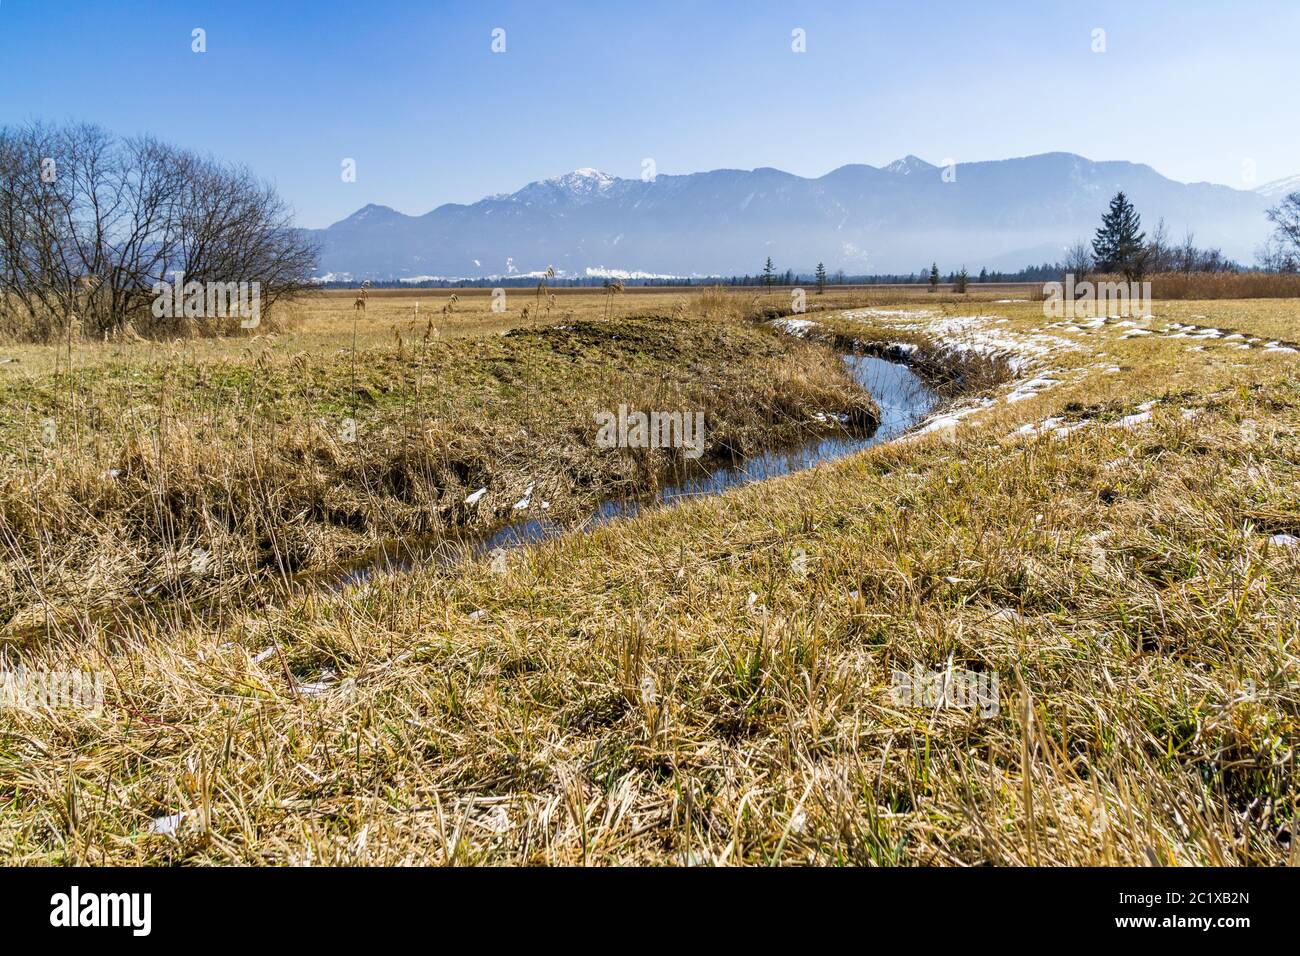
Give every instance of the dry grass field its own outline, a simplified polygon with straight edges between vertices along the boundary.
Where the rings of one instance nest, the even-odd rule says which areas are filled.
[[[651,492],[664,476],[684,467],[681,454],[654,449],[613,455],[594,445],[594,413],[626,405],[648,409],[700,409],[708,418],[705,461],[747,454],[765,445],[841,428],[837,420],[815,421],[815,412],[845,415],[858,430],[874,426],[873,406],[824,348],[773,333],[742,317],[738,301],[697,295],[617,312],[598,295],[577,296],[560,323],[519,325],[490,311],[487,296],[473,297],[443,327],[406,318],[415,300],[376,296],[365,317],[340,313],[341,296],[322,296],[298,329],[240,338],[13,348],[0,384],[8,414],[0,425],[0,519],[0,615],[13,631],[45,632],[70,615],[181,594],[186,601],[246,603],[250,589],[332,569],[383,541],[488,529],[514,515],[512,504],[534,490],[554,520],[568,520],[604,497]],[[686,301],[696,302],[708,319],[684,321]],[[478,488],[490,489],[484,499],[465,501]]]
[[[105,673],[102,710],[0,708],[0,855],[12,863],[506,864],[1294,864],[1300,691],[1300,299],[1156,300],[1151,316],[1052,321],[1021,288],[955,294],[893,289],[832,289],[790,324],[788,292],[657,290],[559,292],[553,310],[492,312],[487,294],[465,292],[444,323],[441,291],[372,292],[363,318],[347,293],[318,297],[268,335],[160,343],[0,346],[0,598],[0,643],[28,667]],[[835,359],[836,346],[948,362],[944,407],[912,435],[826,465],[511,551],[503,560],[437,561],[339,586],[327,572],[377,542],[499,522],[522,500],[550,502],[561,519],[606,496],[652,490],[674,459],[592,448],[590,412],[623,402],[704,409],[715,457],[816,433],[830,411],[868,429],[876,414]],[[985,707],[910,706],[896,695],[896,672],[980,674],[996,691]],[[355,419],[356,441],[339,441],[342,419]],[[481,486],[483,514],[463,504]]]

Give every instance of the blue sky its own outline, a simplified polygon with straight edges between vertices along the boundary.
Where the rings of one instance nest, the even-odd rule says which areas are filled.
[[[0,124],[32,119],[93,121],[122,133],[143,132],[245,164],[278,186],[305,226],[324,226],[373,201],[416,215],[447,201],[468,202],[583,166],[633,178],[652,157],[659,173],[770,166],[812,177],[853,161],[881,165],[907,153],[962,162],[1065,149],[1093,158],[1144,161],[1171,178],[1246,186],[1300,173],[1300,107],[1294,61],[1300,35],[1300,2],[1162,2],[768,2],[764,0],[541,2],[191,0],[0,0]],[[791,52],[791,30],[805,30],[807,53]],[[207,52],[191,52],[194,28],[206,30]],[[357,182],[342,182],[343,159],[356,159]],[[505,29],[506,52],[491,52],[493,29]],[[1105,53],[1092,52],[1096,28],[1105,29]]]

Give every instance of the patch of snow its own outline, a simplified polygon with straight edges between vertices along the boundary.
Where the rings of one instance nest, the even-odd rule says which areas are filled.
[[[190,810],[155,818],[151,821],[148,831],[149,833],[170,836],[175,836],[184,820],[191,816],[195,815],[197,811]]]
[[[1007,437],[1011,439],[1046,435],[1050,433],[1055,441],[1067,438],[1071,433],[1091,424],[1090,420],[1084,420],[1067,425],[1063,417],[1050,417],[1036,425],[1032,423],[1024,425]]]
[[[512,506],[513,510],[523,510],[529,507],[531,503],[531,498],[536,484],[530,484],[525,491],[523,497]]]
[[[947,316],[928,310],[909,311],[880,309],[860,309],[841,312],[843,318],[854,321],[874,321],[926,335],[939,345],[959,353],[971,353],[1002,359],[1014,370],[1020,371],[1031,361],[1040,359],[1056,350],[1075,350],[1080,346],[1068,339],[1041,334],[1013,332],[1003,328],[994,328],[1002,317],[985,315]]]
[[[774,328],[798,336],[804,336],[808,331],[817,325],[814,321],[807,319],[783,318],[771,321],[770,325]]]
[[[321,671],[316,681],[297,685],[299,693],[307,695],[314,695],[323,693],[334,687],[333,680],[336,674],[332,669],[326,668]]]
[[[1035,397],[1043,390],[1051,387],[1059,382],[1059,380],[1044,376],[1030,380],[1019,385],[1007,396],[1007,403],[1015,403]]]
[[[961,415],[951,415],[939,416],[928,421],[918,428],[913,434],[920,435],[943,430],[947,430],[954,431],[961,420]]]
[[[819,423],[824,424],[832,420],[842,424],[849,422],[849,416],[844,413],[837,413],[815,412],[812,418]]]
[[[865,309],[850,310],[843,313],[845,318],[854,319],[870,318],[891,319],[903,319],[916,320],[934,317],[938,314],[929,310],[906,310],[863,308]]]
[[[1110,427],[1119,427],[1129,429],[1149,422],[1152,418],[1152,414],[1148,411],[1126,416],[1112,423]]]
[[[1093,423],[1089,420],[1083,420],[1070,425],[1056,428],[1053,433],[1054,440],[1059,440],[1064,439],[1077,430],[1090,426]]]

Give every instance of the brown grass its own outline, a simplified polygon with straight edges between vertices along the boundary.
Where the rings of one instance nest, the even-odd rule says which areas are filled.
[[[1255,273],[1160,273],[1145,276],[1143,281],[1151,281],[1152,297],[1161,300],[1207,300],[1230,299],[1283,299],[1300,297],[1300,275]],[[1126,282],[1124,276],[1116,274],[1100,274],[1087,277],[1091,282]],[[1034,293],[1036,298],[1042,298],[1042,291],[1040,286]]]
[[[0,429],[5,466],[0,483],[0,618],[15,630],[49,627],[75,609],[105,608],[125,599],[240,599],[251,582],[274,583],[337,566],[385,541],[484,531],[509,518],[529,487],[549,505],[548,519],[565,522],[587,514],[601,498],[643,496],[688,465],[679,449],[610,453],[594,444],[596,412],[619,409],[703,411],[706,423],[705,464],[831,428],[815,412],[848,413],[855,428],[870,428],[876,412],[826,351],[718,313],[705,322],[685,323],[653,316],[509,330],[497,336],[420,338],[396,325],[388,342],[373,333],[353,357],[352,349],[299,351],[294,340],[261,340],[243,356],[201,361],[181,349],[75,363],[44,379],[9,381],[5,401],[14,414]],[[490,489],[475,505],[464,501],[478,487]]]
[[[937,295],[919,303],[936,314],[914,320],[918,300],[900,295],[892,314],[824,318],[834,333],[884,345],[929,336],[933,349],[981,346],[990,334],[1062,343],[1012,382],[994,382],[959,425],[798,474],[512,553],[503,568],[487,560],[379,577],[342,591],[305,591],[278,608],[247,607],[214,623],[154,613],[107,622],[76,611],[23,651],[28,666],[106,670],[109,687],[103,713],[7,709],[0,713],[0,852],[15,863],[1096,865],[1273,865],[1298,862],[1295,742],[1300,736],[1300,551],[1272,538],[1300,532],[1300,397],[1295,354],[1265,350],[1295,327],[1300,301],[1159,301],[1145,337],[1118,323],[1076,331],[1046,321],[1038,302],[959,308]],[[891,672],[915,666],[998,675],[1000,708],[992,717],[956,707],[907,707],[890,694]],[[1256,342],[1166,335],[1167,322],[1241,331]],[[583,385],[557,375],[529,393],[534,402]],[[151,832],[152,819],[182,813],[175,835]],[[1055,383],[1012,403],[1031,376]],[[529,354],[546,346],[540,336],[518,340]],[[466,340],[467,358],[489,341]]]

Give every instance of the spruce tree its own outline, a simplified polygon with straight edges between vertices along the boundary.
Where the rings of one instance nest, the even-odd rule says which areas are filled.
[[[765,285],[770,289],[773,284],[774,278],[774,267],[770,255],[766,260],[763,271],[763,280]]]
[[[816,268],[815,276],[818,294],[822,294],[825,289],[827,276],[825,268],[823,263],[819,262]]]
[[[940,279],[940,274],[936,263],[932,263],[929,274],[929,280],[930,292],[936,292]]]
[[[1092,243],[1099,271],[1106,272],[1122,271],[1129,281],[1139,278],[1143,271],[1143,253],[1145,236],[1141,229],[1140,217],[1124,193],[1120,190],[1112,200]]]

